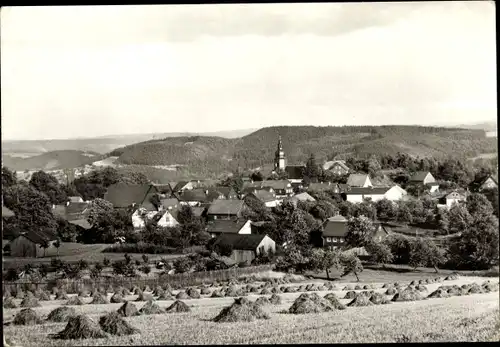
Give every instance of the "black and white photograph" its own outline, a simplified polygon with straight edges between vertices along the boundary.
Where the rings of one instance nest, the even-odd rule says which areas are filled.
[[[3,343],[6,347],[301,344],[469,342],[500,342],[496,17],[494,1],[413,1],[404,2],[240,3],[129,5],[8,6],[0,8],[1,54],[2,252]]]

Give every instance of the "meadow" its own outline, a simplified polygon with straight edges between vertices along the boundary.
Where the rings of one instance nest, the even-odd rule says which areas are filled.
[[[281,293],[282,302],[278,305],[265,305],[264,310],[270,314],[270,320],[229,323],[217,323],[212,320],[221,310],[234,302],[234,297],[211,298],[209,294],[197,299],[182,300],[190,307],[191,312],[145,315],[123,318],[141,333],[121,336],[110,335],[104,338],[76,340],[53,340],[49,335],[63,330],[67,323],[45,323],[36,325],[18,326],[9,323],[22,308],[4,309],[4,336],[16,346],[64,346],[198,344],[325,343],[415,342],[474,341],[498,341],[499,296],[497,292],[442,298],[429,298],[421,301],[401,302],[363,307],[355,307],[323,313],[291,314],[286,312],[301,292]],[[86,314],[97,323],[101,315],[117,310],[122,304],[90,304],[92,298],[83,298],[85,305],[73,306],[77,312]],[[442,285],[450,286],[471,283],[481,284],[487,280],[498,283],[498,278],[490,278],[467,276],[456,279],[427,284],[426,296]],[[352,300],[344,298],[346,294],[344,286],[361,284],[357,282],[334,282],[337,286],[336,290],[314,291],[322,297],[329,293],[335,293],[344,305]],[[65,300],[40,301],[42,307],[34,307],[35,311],[43,317],[56,308],[65,304]],[[303,278],[300,283],[287,284],[281,287],[295,287],[309,284],[322,285],[324,281]],[[385,293],[383,282],[371,281],[375,292]],[[124,299],[133,301],[139,310],[145,302],[135,302],[137,295],[127,295]],[[174,300],[155,300],[156,304],[163,308],[170,306]],[[250,292],[246,297],[252,302],[260,296]],[[251,285],[263,284],[258,277]],[[419,279],[437,277],[427,274]],[[410,283],[400,282],[404,287]],[[274,272],[272,276],[283,276]],[[219,287],[208,287],[212,291]],[[174,290],[174,296],[180,291]],[[16,298],[18,304],[22,301]]]

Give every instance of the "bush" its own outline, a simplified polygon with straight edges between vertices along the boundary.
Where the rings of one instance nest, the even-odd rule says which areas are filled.
[[[109,267],[111,264],[110,260],[106,257],[104,257],[103,262],[104,267]]]
[[[4,275],[4,280],[9,281],[14,281],[18,280],[19,276],[19,272],[18,270],[13,268],[9,268]]]
[[[107,248],[103,250],[103,252],[118,253],[132,253],[155,254],[174,254],[179,253],[179,250],[176,248],[160,245],[143,243],[133,244],[124,243],[126,244],[117,244]]]
[[[141,265],[140,272],[141,270],[144,274],[148,275],[151,271],[151,266],[146,264],[142,266]]]
[[[174,262],[173,265],[176,271],[176,272],[181,273],[187,272],[191,269],[193,265],[191,259],[190,259],[187,257],[179,257],[181,258],[177,258]]]

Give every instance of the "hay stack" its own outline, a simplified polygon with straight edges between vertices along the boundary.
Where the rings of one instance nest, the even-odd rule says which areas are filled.
[[[379,293],[373,293],[370,297],[369,299],[372,303],[376,305],[385,304],[389,304],[390,302],[383,294]]]
[[[139,311],[139,314],[149,315],[152,314],[159,314],[164,313],[164,310],[156,304],[152,301],[154,300],[148,300],[144,305]]]
[[[67,294],[64,290],[60,290],[62,291],[58,291],[56,295],[55,300],[68,300],[69,298]]]
[[[328,300],[333,307],[333,308],[338,310],[342,310],[346,309],[346,306],[340,302],[337,296],[333,293],[330,293],[326,295],[325,294],[324,299]]]
[[[225,294],[226,297],[237,297],[239,293],[238,292],[237,288],[234,286],[230,286],[227,290]]]
[[[105,294],[112,293],[116,292],[115,291],[112,285],[110,284],[107,288]]]
[[[167,314],[168,313],[179,312],[190,312],[190,307],[185,303],[179,300],[176,300],[173,304],[166,309]]]
[[[255,287],[257,286],[252,286],[249,290],[250,293],[257,293],[259,292],[259,288]]]
[[[150,289],[149,285],[147,285],[141,290],[144,292],[152,292],[151,287]]]
[[[424,285],[418,285],[416,286],[416,290],[418,290],[420,292],[424,292],[428,291],[427,287]]]
[[[317,287],[317,290],[320,291],[326,291],[327,289],[325,286],[321,285]]]
[[[111,312],[103,316],[101,316],[99,320],[99,324],[103,331],[113,335],[121,336],[124,335],[129,335],[139,333],[139,330],[133,327],[127,322],[116,312]]]
[[[174,300],[174,298],[170,292],[166,291],[164,291],[162,295],[159,296],[157,300]]]
[[[354,290],[354,286],[350,285],[345,286],[342,290],[345,291],[350,291]]]
[[[322,312],[333,311],[334,309],[330,302],[321,297],[315,293],[309,294],[303,293],[297,298],[289,309],[289,313],[296,314],[318,313]]]
[[[282,299],[279,295],[275,294],[272,294],[269,300],[270,303],[274,305],[280,305],[282,303]]]
[[[73,317],[77,315],[76,311],[74,308],[70,307],[62,306],[64,307],[59,307],[50,312],[48,316],[47,317],[47,321],[54,322],[66,322],[70,319],[69,318]]]
[[[370,306],[374,305],[374,303],[370,301],[370,297],[369,297],[365,295],[357,295],[352,301],[347,304],[347,306],[351,307],[355,307]]]
[[[81,298],[77,296],[74,296],[67,300],[68,301],[64,304],[68,306],[75,305],[83,305],[85,304]]]
[[[51,294],[47,291],[42,290],[38,292],[36,297],[41,301],[49,301],[51,300],[50,295]]]
[[[128,317],[135,316],[139,315],[137,307],[131,302],[128,301],[124,303],[117,311],[118,314],[124,317]]]
[[[189,288],[186,292],[186,293],[190,298],[197,299],[201,298],[200,292],[196,289],[192,288]]]
[[[272,293],[275,294],[280,294],[282,293],[280,289],[277,287],[273,287],[271,290]]]
[[[448,291],[441,289],[443,288],[438,288],[437,290],[433,292],[429,295],[428,294],[428,298],[448,298],[450,295],[446,292]]]
[[[344,299],[353,299],[357,297],[358,296],[356,292],[352,291],[348,291],[345,296]]]
[[[92,304],[109,304],[107,297],[100,293],[97,293],[93,295],[93,299],[91,303]]]
[[[214,290],[211,295],[212,298],[217,298],[224,297],[224,294],[219,290]]]
[[[201,294],[204,295],[209,295],[211,294],[211,290],[205,287],[206,288],[201,289]]]
[[[110,302],[113,303],[121,303],[125,301],[121,293],[116,292],[118,293],[114,293],[112,297],[110,298]]]
[[[367,284],[363,286],[364,291],[365,290],[372,289],[372,286]]]
[[[185,292],[184,291],[180,291],[176,296],[176,299],[181,300],[185,300],[190,299],[189,295]]]
[[[398,302],[413,301],[422,300],[423,298],[418,291],[413,290],[409,290],[407,289],[396,293],[392,299],[392,301]]]
[[[483,287],[476,283],[472,283],[467,291],[468,294],[478,294],[483,293],[485,292]]]
[[[26,308],[36,307],[40,307],[41,306],[38,300],[32,295],[26,295],[24,299],[22,301],[20,306]]]
[[[13,297],[11,296],[5,299],[3,303],[3,308],[16,308],[18,307]]]
[[[483,288],[486,293],[493,292],[495,292],[499,291],[499,284],[497,283],[488,283],[484,285],[483,284]]]
[[[134,295],[139,295],[142,291],[139,287],[135,286],[132,289],[133,296]]]
[[[386,290],[385,294],[388,295],[393,295],[397,293],[397,290],[395,288],[391,287],[390,287]]]
[[[419,280],[418,283],[416,280],[412,280],[414,281],[411,281],[409,285],[412,286],[416,286],[418,284],[422,284],[423,282],[423,280]]]
[[[122,294],[123,296],[132,295],[131,291],[127,288],[123,288],[122,290]]]
[[[154,291],[153,294],[155,296],[161,296],[165,291],[161,286],[157,286]]]
[[[356,285],[354,289],[355,290],[362,290],[363,289],[360,285]]]
[[[257,319],[269,319],[270,317],[266,312],[262,310],[261,306],[254,303],[245,298],[237,298],[231,306],[226,307],[214,318],[214,322],[248,322],[253,321]]]
[[[452,286],[445,286],[446,289],[448,294],[453,295],[461,296],[463,293],[462,289],[456,285]]]
[[[458,275],[459,274],[452,274],[448,276],[444,279],[447,281],[450,280],[457,280],[459,278]]]
[[[382,289],[391,288],[394,286],[391,284],[385,283],[384,285],[383,283]]]
[[[17,313],[13,321],[14,326],[15,325],[31,325],[44,323],[42,319],[35,311],[30,308],[26,308],[21,310],[21,311]]]
[[[56,334],[50,336],[56,339],[83,339],[98,338],[102,338],[106,337],[106,333],[90,318],[85,315],[78,315],[70,318],[64,330]]]
[[[148,301],[153,300],[153,295],[150,293],[146,293],[141,291],[139,294],[138,298],[134,301],[140,302],[138,301]]]
[[[15,296],[16,299],[22,299],[20,300],[24,299],[25,295],[25,293],[20,289],[16,291]]]
[[[262,306],[263,306],[271,304],[268,298],[264,296],[260,296],[260,298],[259,296],[255,302],[255,304]]]

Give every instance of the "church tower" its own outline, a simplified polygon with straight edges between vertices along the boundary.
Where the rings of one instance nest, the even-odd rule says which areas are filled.
[[[276,172],[283,171],[285,170],[286,164],[286,160],[282,145],[281,136],[279,136],[278,147],[276,153],[275,151],[275,155],[274,168]]]

